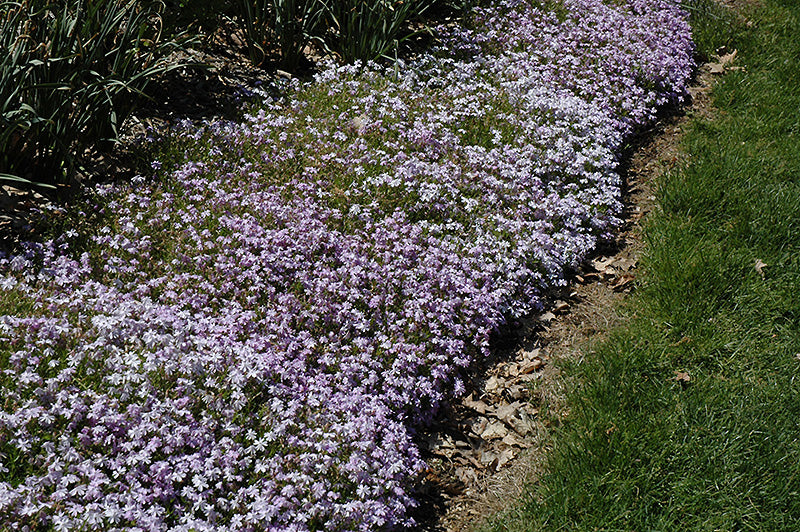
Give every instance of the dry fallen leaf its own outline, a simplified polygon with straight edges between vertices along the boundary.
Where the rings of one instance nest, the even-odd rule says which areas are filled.
[[[515,416],[516,416],[522,403],[516,402],[515,403],[500,405],[495,412],[495,416],[502,421],[506,421]]]
[[[600,272],[603,272],[609,269],[616,260],[614,256],[610,257],[599,258],[592,261],[592,265],[594,269]]]
[[[519,385],[512,385],[505,389],[505,395],[510,399],[516,401],[523,399],[528,396],[528,392],[526,387]]]
[[[632,274],[627,273],[616,279],[616,280],[612,285],[612,289],[616,292],[620,292],[625,290],[631,287],[636,277]]]
[[[485,440],[501,439],[507,435],[508,431],[504,424],[498,421],[495,421],[488,424],[485,429],[481,432],[480,437]]]
[[[534,428],[529,420],[524,420],[516,418],[510,418],[510,424],[516,433],[523,437],[530,433],[534,433]]]
[[[540,358],[541,354],[541,348],[536,348],[529,351],[525,350],[522,351],[518,354],[517,359],[520,360],[532,361]]]
[[[497,463],[496,468],[498,470],[506,465],[510,461],[514,458],[514,452],[511,448],[501,451],[497,458],[499,459]]]
[[[636,268],[638,261],[634,259],[630,258],[621,258],[616,262],[616,266],[624,270],[630,270]]]
[[[718,62],[708,63],[709,70],[711,74],[719,75],[724,74],[725,70],[731,67],[727,67],[736,57],[738,52],[735,49],[733,52],[725,54],[719,56]]]
[[[495,452],[485,450],[481,450],[479,456],[480,462],[482,466],[492,470],[496,469],[498,462],[498,456]]]
[[[764,268],[768,267],[768,265],[758,258],[755,262],[755,269],[760,276],[761,276],[762,280],[765,279],[765,275]]]
[[[551,312],[546,312],[540,316],[540,321],[545,322],[549,322],[556,318],[555,314]]]
[[[719,63],[724,66],[725,66],[732,62],[736,57],[738,53],[738,50],[734,50],[730,53],[719,56]]]
[[[463,451],[459,450],[454,457],[457,462],[468,467],[473,466],[474,468],[481,469],[485,466],[474,456],[474,452],[471,449],[467,451]]]
[[[466,467],[458,467],[455,471],[456,478],[467,486],[475,484],[478,480],[477,475],[473,469]]]
[[[518,413],[518,417],[513,417],[508,419],[507,422],[519,435],[524,436],[535,431],[535,426],[532,418],[524,409],[520,409]]]
[[[464,406],[473,410],[481,414],[485,414],[487,410],[488,405],[482,401],[478,400],[478,401],[473,400],[473,396],[471,393],[463,402]]]
[[[538,372],[533,372],[528,374],[520,374],[514,382],[517,383],[517,382],[528,383],[541,379],[542,373]]]
[[[485,391],[488,393],[494,393],[498,390],[503,389],[503,381],[496,376],[490,376],[485,385]]]
[[[454,442],[451,436],[444,434],[435,434],[428,438],[427,443],[430,450],[434,452],[441,449],[454,449]]]
[[[577,276],[580,283],[582,284],[592,282],[599,281],[601,278],[599,274],[594,272],[589,272],[591,273],[586,273],[580,276]]]
[[[461,449],[472,449],[472,444],[460,439],[454,441],[456,448]]]
[[[675,375],[674,380],[684,385],[688,384],[691,380],[691,378],[689,374],[688,373],[679,371],[674,371]]]
[[[455,448],[440,448],[435,448],[430,451],[435,455],[443,457],[449,459],[451,459],[454,455],[457,452]]]
[[[516,377],[520,372],[520,366],[515,363],[510,363],[502,367],[502,374],[506,377]]]
[[[522,448],[529,447],[529,444],[524,440],[520,438],[517,434],[513,433],[509,433],[502,439],[502,443],[506,445],[520,447]]]
[[[478,417],[480,418],[470,419],[466,421],[466,428],[474,434],[480,436],[485,429],[489,422],[486,418]]]
[[[708,63],[710,73],[716,75],[720,75],[724,74],[725,68],[723,64],[719,63]]]
[[[523,363],[520,367],[518,375],[526,375],[532,373],[537,370],[543,367],[545,363],[541,359],[537,359],[532,361]]]

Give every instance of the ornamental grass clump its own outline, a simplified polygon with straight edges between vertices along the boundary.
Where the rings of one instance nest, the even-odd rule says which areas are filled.
[[[0,3],[0,180],[28,186],[35,184],[49,188],[72,183],[87,151],[113,143],[118,136],[119,128],[153,78],[181,65],[169,63],[164,59],[186,38],[178,35],[177,40],[160,40],[160,2],[132,0],[21,0]]]
[[[293,72],[304,57],[304,50],[309,43],[316,40],[321,42],[325,29],[327,5],[325,0],[239,0],[243,23],[251,61],[257,65],[262,65],[267,60],[271,46],[276,46],[280,56],[280,66]]]
[[[309,44],[316,44],[322,50],[335,54],[341,62],[351,63],[357,60],[377,60],[392,53],[396,56],[399,44],[417,33],[409,28],[409,23],[421,16],[432,4],[432,0],[238,0],[251,61],[258,65],[265,64],[272,46],[279,54],[281,67],[294,72],[304,58],[304,52]]]
[[[626,135],[647,123],[658,105],[682,98],[691,69],[689,32],[680,8],[658,0],[610,6],[599,0],[566,0],[558,14],[536,4],[508,0],[478,11],[474,28],[442,31],[443,46],[412,63],[385,70],[371,63],[325,68],[310,85],[290,84],[282,101],[267,100],[239,123],[220,122],[176,131],[171,158],[153,162],[161,171],[128,185],[99,187],[97,205],[87,205],[74,223],[83,228],[82,216],[103,221],[93,230],[70,231],[2,260],[0,426],[0,517],[5,523],[60,528],[137,528],[149,530],[379,530],[410,526],[416,480],[424,468],[414,436],[446,402],[465,391],[464,379],[471,365],[488,351],[490,335],[508,319],[540,308],[542,291],[564,284],[564,273],[618,227],[620,209],[616,157]]]
[[[326,43],[329,49],[337,54],[344,63],[351,63],[357,60],[375,60],[388,56],[391,51],[396,55],[399,44],[415,33],[408,28],[409,23],[424,13],[432,4],[434,0],[337,0],[328,3],[326,11],[330,28],[326,35]]]

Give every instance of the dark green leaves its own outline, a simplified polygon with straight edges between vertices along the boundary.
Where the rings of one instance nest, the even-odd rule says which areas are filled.
[[[167,55],[180,45],[177,41],[161,41],[160,22],[161,3],[135,0],[22,0],[0,4],[0,164],[1,180],[27,185],[65,183],[73,182],[87,150],[116,140],[121,124],[133,109],[149,82],[156,76],[179,66],[166,61]]]

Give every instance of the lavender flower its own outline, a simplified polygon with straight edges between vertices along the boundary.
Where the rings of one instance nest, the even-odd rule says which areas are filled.
[[[653,119],[658,107],[682,99],[691,70],[692,43],[684,15],[675,3],[659,0],[561,0],[550,11],[535,1],[504,0],[476,12],[473,28],[440,28],[444,45],[417,60],[386,71],[376,65],[329,66],[307,87],[292,81],[282,102],[268,98],[241,123],[184,124],[173,140],[187,155],[177,169],[155,180],[98,188],[108,224],[89,234],[70,233],[0,260],[3,313],[0,320],[0,519],[10,527],[127,530],[376,530],[410,527],[416,478],[425,469],[413,436],[444,403],[465,390],[461,380],[477,358],[487,352],[491,333],[508,319],[539,308],[541,291],[564,283],[564,273],[618,227],[620,178],[615,170],[623,140]]]

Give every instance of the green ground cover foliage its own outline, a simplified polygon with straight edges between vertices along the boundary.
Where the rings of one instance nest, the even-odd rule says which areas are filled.
[[[547,475],[517,509],[495,520],[490,530],[796,530],[800,511],[800,388],[797,379],[800,367],[800,151],[800,2],[770,1],[743,14],[754,22],[747,27],[716,8],[693,9],[701,55],[709,56],[716,45],[738,48],[738,65],[746,68],[726,74],[713,90],[717,109],[713,118],[695,118],[684,146],[691,158],[688,166],[663,178],[656,193],[661,207],[648,219],[642,280],[637,294],[627,308],[630,320],[581,362],[563,369],[578,383],[570,396],[568,422],[552,436],[554,445]],[[675,379],[676,372],[687,373],[691,381],[682,383]]]

